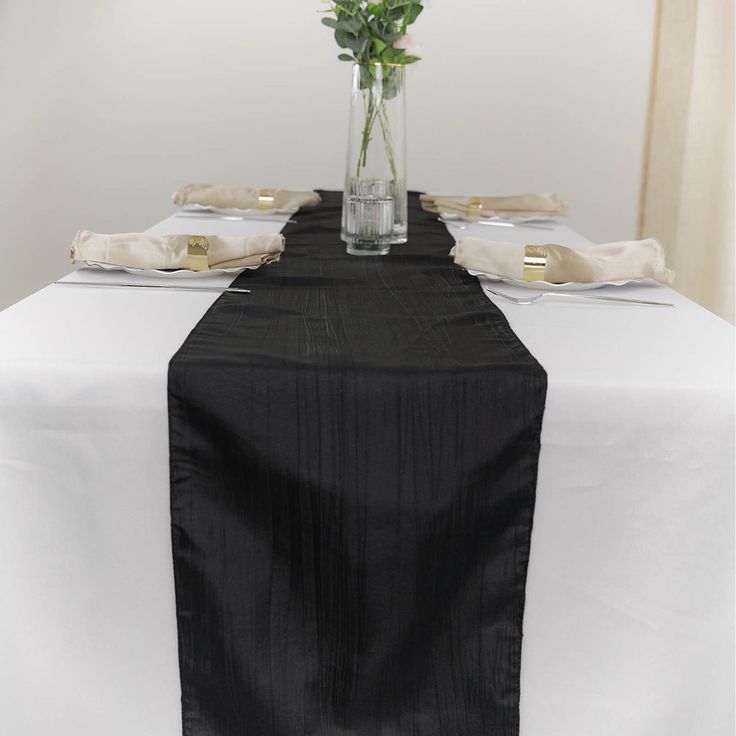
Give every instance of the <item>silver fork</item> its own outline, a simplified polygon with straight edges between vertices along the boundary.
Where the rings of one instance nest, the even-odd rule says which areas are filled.
[[[546,230],[553,230],[553,227],[531,223],[517,223],[488,220],[475,220],[471,222],[464,222],[460,220],[446,219],[440,216],[437,219],[444,224],[454,226],[462,230],[467,229],[472,225],[497,226],[495,227],[515,228],[519,227],[526,228]]]
[[[674,304],[661,302],[613,297],[564,292],[543,292],[527,298],[516,298],[485,286],[483,288],[490,293],[497,296],[519,305],[531,305],[536,303],[544,297],[554,297],[593,300],[601,301],[651,306],[674,307]]]

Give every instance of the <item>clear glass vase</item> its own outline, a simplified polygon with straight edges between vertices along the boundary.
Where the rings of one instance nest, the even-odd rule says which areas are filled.
[[[347,252],[354,255],[386,255],[392,245],[407,242],[407,220],[405,105],[405,69],[403,65],[354,64],[353,71],[346,177],[343,198],[342,225],[342,238],[347,244]]]

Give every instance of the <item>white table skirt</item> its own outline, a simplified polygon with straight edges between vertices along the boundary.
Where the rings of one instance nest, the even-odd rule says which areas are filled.
[[[615,289],[617,295],[676,301],[675,309],[553,302],[524,307],[499,302],[514,330],[547,370],[549,378],[527,594],[522,671],[522,736],[730,736],[733,732],[734,333],[731,326],[667,288],[634,286]],[[50,286],[0,314],[0,731],[17,736],[181,736],[175,607],[169,521],[167,370],[169,360],[216,297],[212,294]],[[503,239],[580,244],[587,242],[561,225],[554,231],[503,229]],[[206,230],[223,234],[270,231],[278,225],[211,220]],[[202,231],[189,220],[171,218],[152,229],[156,233]],[[121,280],[121,274],[77,271],[70,279]],[[465,233],[498,238],[494,228],[477,226]]]

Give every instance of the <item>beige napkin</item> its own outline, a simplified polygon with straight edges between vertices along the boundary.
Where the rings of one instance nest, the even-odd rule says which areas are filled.
[[[569,282],[588,283],[648,278],[667,284],[673,283],[675,273],[665,267],[664,249],[654,238],[640,241],[620,242],[575,249],[559,245],[534,246],[534,256],[546,258],[546,266],[543,261],[543,280],[552,283],[565,283]],[[524,280],[526,250],[527,246],[515,243],[490,241],[469,237],[460,240],[450,252],[456,263],[467,269],[519,280]]]
[[[143,234],[100,234],[81,230],[76,236],[71,247],[71,258],[74,263],[82,262],[140,269],[188,269],[192,267],[189,257],[189,235],[167,235],[159,236]],[[284,236],[279,233],[243,237],[207,236],[208,247],[206,254],[209,268],[236,268],[262,265],[279,260],[285,244]]]
[[[566,215],[568,211],[567,205],[555,194],[530,194],[501,197],[479,197],[421,194],[420,199],[423,209],[433,213],[448,213],[470,218],[485,217],[525,218],[534,217],[558,217]]]
[[[301,208],[315,207],[322,200],[317,192],[304,192],[281,189],[258,189],[224,185],[196,184],[188,184],[173,195],[173,201],[177,206],[196,205],[226,209],[295,210]]]

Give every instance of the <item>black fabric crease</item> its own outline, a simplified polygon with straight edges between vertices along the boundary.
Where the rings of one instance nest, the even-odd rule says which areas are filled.
[[[348,257],[340,238],[340,193],[322,192],[323,203],[286,227],[287,247],[282,262],[242,274],[233,285],[252,289],[251,296],[224,294],[205,315],[169,364],[169,393],[172,526],[184,735],[198,736],[518,736],[522,617],[547,375],[510,328],[503,314],[483,296],[476,279],[451,263],[448,231],[410,195],[410,240],[386,257]]]

